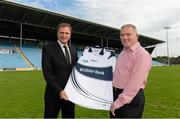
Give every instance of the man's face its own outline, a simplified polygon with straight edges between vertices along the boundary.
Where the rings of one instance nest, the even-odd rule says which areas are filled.
[[[71,32],[69,28],[70,27],[60,27],[58,31],[57,32],[57,36],[59,41],[64,44],[67,44],[71,36]]]
[[[131,27],[123,27],[125,28],[121,29],[120,36],[121,42],[125,48],[129,48],[138,42],[138,35],[136,31]]]

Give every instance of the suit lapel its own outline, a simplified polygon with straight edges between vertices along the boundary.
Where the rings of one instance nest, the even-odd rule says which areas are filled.
[[[64,61],[67,66],[68,66],[67,61],[66,63],[66,58],[63,52],[63,51],[59,45],[58,41],[57,43],[56,41],[56,50],[58,53],[59,58],[57,59],[61,59],[63,63]],[[74,51],[73,47],[72,47],[68,45],[71,57],[71,63],[72,65],[74,60],[75,62],[75,57],[74,54],[75,56]]]
[[[56,50],[56,51],[58,54],[59,58],[56,58],[61,60],[61,61],[66,63],[67,66],[67,64],[66,59],[62,49],[61,48],[58,43],[59,42],[56,42],[56,48],[55,46]]]

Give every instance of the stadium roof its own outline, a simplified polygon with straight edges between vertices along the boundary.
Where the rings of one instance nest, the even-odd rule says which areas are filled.
[[[39,39],[46,40],[56,40],[56,27],[58,23],[62,22],[66,22],[71,24],[73,28],[72,41],[73,42],[81,43],[86,44],[102,44],[102,39],[103,41],[103,46],[106,46],[108,44],[109,47],[113,47],[122,48],[122,46],[119,39],[119,29],[99,24],[84,20],[53,12],[46,10],[39,9],[12,2],[4,0],[0,0],[0,35],[4,35],[8,36],[19,37],[20,35],[20,28],[22,28],[22,37],[25,38]],[[144,47],[154,45],[165,42],[160,40],[146,36],[142,35],[140,35],[139,40]]]

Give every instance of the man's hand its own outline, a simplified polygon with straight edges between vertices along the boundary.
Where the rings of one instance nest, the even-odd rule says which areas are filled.
[[[112,104],[111,107],[110,112],[111,110],[112,115],[115,116],[115,109],[116,111],[114,104]]]
[[[60,99],[68,100],[69,98],[64,90],[63,90],[59,92]]]

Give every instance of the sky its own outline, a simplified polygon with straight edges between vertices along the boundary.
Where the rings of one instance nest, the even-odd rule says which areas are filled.
[[[169,56],[172,57],[180,56],[180,5],[180,0],[7,0],[10,1],[15,2],[31,6],[38,8],[47,10],[81,19],[117,28],[120,28],[124,24],[130,23],[135,25],[137,27],[139,34],[165,41],[167,41],[167,36],[166,38],[167,33],[164,27],[167,26],[171,28],[168,31],[168,40]],[[160,44],[158,44],[152,54],[153,57],[160,56],[167,56],[167,42]]]

